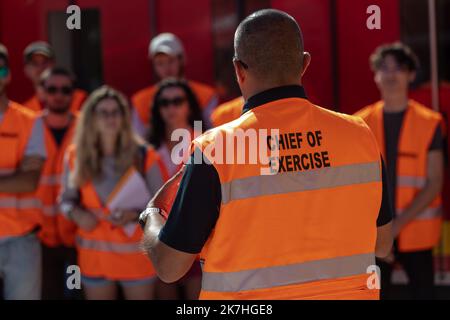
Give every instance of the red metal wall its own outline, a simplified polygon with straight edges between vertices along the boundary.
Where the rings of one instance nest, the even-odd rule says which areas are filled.
[[[0,41],[6,45],[9,51],[10,57],[10,66],[12,70],[12,83],[8,89],[9,96],[13,99],[21,102],[31,95],[33,91],[32,85],[25,77],[23,70],[23,51],[26,45],[32,41],[39,39],[40,35],[38,29],[40,22],[37,12],[40,12],[41,1],[37,0],[24,1],[12,0],[0,0]]]
[[[159,0],[156,7],[157,25],[157,32],[171,32],[180,37],[184,44],[187,55],[187,64],[186,69],[187,77],[191,79],[213,84],[213,52],[212,41],[211,0],[197,0],[193,1],[179,0]]]
[[[127,5],[121,1],[97,0],[79,0],[75,2],[82,8],[96,8],[100,10],[102,51],[103,73],[103,78],[104,82],[117,88],[129,95],[139,89],[148,85],[151,81],[152,70],[147,58],[148,56],[148,44],[151,38],[150,25],[150,9],[148,0],[134,0]]]
[[[279,9],[285,11],[292,15],[299,23],[304,35],[305,50],[311,53],[312,57],[312,61],[310,66],[305,75],[304,82],[308,96],[313,102],[323,106],[335,109],[333,98],[332,45],[330,18],[331,10],[329,0],[317,0],[313,1],[307,0],[299,0],[295,1],[287,0],[272,0],[272,8]]]
[[[399,1],[389,0],[338,0],[336,15],[337,21],[338,67],[339,105],[342,112],[352,113],[380,98],[378,92],[373,80],[373,75],[370,69],[368,60],[370,55],[378,45],[388,42],[392,42],[400,39],[400,24]],[[381,30],[369,30],[366,26],[366,22],[369,15],[366,14],[367,7],[371,5],[378,5],[381,10]]]

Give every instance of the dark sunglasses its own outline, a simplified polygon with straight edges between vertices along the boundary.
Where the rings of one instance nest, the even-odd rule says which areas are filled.
[[[0,67],[0,78],[6,78],[8,76],[9,72],[9,68],[7,66],[4,66]]]
[[[159,105],[164,108],[169,107],[167,106],[173,105],[177,107],[181,106],[186,100],[186,98],[184,97],[177,97],[173,99],[166,99],[164,98],[159,100]]]
[[[45,88],[45,91],[49,94],[53,95],[58,93],[58,92],[63,94],[64,95],[71,95],[73,91],[73,88],[68,86],[58,87],[54,86],[50,86]]]
[[[249,67],[246,63],[241,60],[236,56],[234,56],[233,58],[233,62],[234,61],[240,64],[241,64],[244,69],[249,69]]]

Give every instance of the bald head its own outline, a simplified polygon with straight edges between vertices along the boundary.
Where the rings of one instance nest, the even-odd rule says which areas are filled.
[[[278,84],[282,85],[291,82],[296,79],[299,79],[303,68],[303,37],[299,26],[293,17],[286,13],[278,10],[270,9],[266,9],[255,12],[242,21],[236,30],[234,42],[235,54],[238,59],[248,65],[248,72],[261,81],[268,83]]]

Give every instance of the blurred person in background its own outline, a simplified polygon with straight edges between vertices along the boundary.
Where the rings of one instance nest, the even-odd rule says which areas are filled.
[[[65,296],[66,281],[65,279],[67,266],[76,264],[76,254],[74,249],[64,246],[57,229],[57,217],[58,209],[57,200],[61,185],[61,178],[63,170],[63,159],[66,150],[73,140],[76,122],[76,116],[70,109],[73,97],[74,85],[74,77],[67,69],[56,67],[52,67],[42,72],[40,85],[42,89],[44,110],[40,112],[38,116],[44,123],[42,135],[44,139],[47,156],[40,179],[37,195],[42,203],[43,224],[39,234],[42,244],[43,277],[42,292],[42,299],[59,299],[70,298]]]
[[[162,159],[171,178],[181,167],[181,164],[173,162],[171,158],[172,150],[180,142],[171,140],[172,133],[177,129],[185,129],[189,131],[192,138],[187,141],[188,145],[182,150],[188,149],[195,135],[194,130],[194,121],[202,121],[202,114],[197,100],[193,92],[188,85],[186,81],[173,78],[165,80],[160,83],[158,91],[156,92],[153,104],[152,115],[150,126],[151,128],[149,138],[149,142],[156,148]]]
[[[160,81],[169,78],[176,78],[185,79],[185,69],[186,57],[183,45],[178,37],[170,33],[162,33],[150,41],[149,50],[149,58],[153,65],[156,75]],[[137,132],[142,136],[147,136],[152,112],[152,105],[155,93],[158,89],[157,85],[152,85],[139,91],[132,96],[132,104],[134,108],[133,115],[133,124]],[[218,104],[218,98],[213,88],[209,86],[189,79],[188,83],[199,102],[205,120],[209,120],[212,112]],[[209,127],[209,123],[205,123]]]
[[[149,141],[157,150],[166,167],[170,177],[176,174],[181,168],[183,163],[175,163],[172,159],[173,148],[178,145],[176,149],[187,154],[176,154],[177,158],[187,160],[190,155],[188,151],[192,140],[196,137],[193,126],[195,121],[202,121],[202,114],[197,99],[192,91],[186,81],[172,78],[161,82],[155,96],[153,104]],[[158,280],[157,289],[157,298],[167,300],[174,300],[180,298],[180,292],[182,298],[190,300],[197,300],[201,286],[201,269],[198,259],[193,265],[188,274],[176,283],[168,284]],[[182,141],[188,144],[180,146],[179,142],[171,140],[172,133],[177,129],[185,129],[189,131],[190,138]]]
[[[0,276],[3,280],[3,297],[8,300],[38,300],[41,296],[41,247],[36,234],[42,222],[40,211],[41,204],[35,193],[46,156],[46,152],[42,133],[43,127],[42,119],[36,119],[33,113],[27,110],[22,106],[9,100],[6,93],[6,88],[11,80],[8,51],[4,45],[0,44],[0,148],[2,152],[0,158]]]
[[[24,51],[24,72],[27,78],[32,82],[35,92],[35,94],[23,103],[24,106],[35,112],[42,110],[45,106],[44,99],[44,90],[41,86],[40,78],[43,72],[47,69],[55,66],[55,56],[53,48],[47,42],[41,41],[37,41],[29,44]],[[70,108],[72,112],[79,111],[83,103],[87,96],[86,92],[82,90],[74,88],[72,100]]]
[[[381,94],[381,100],[356,113],[363,118],[375,134],[386,164],[389,177],[391,198],[394,204],[396,213],[393,224],[393,230],[395,239],[394,252],[386,259],[380,260],[382,287],[381,295],[382,299],[390,298],[391,278],[394,263],[399,262],[406,272],[412,297],[416,299],[432,299],[434,295],[434,281],[433,248],[439,243],[442,220],[441,193],[443,182],[443,147],[442,118],[440,114],[408,98],[409,85],[414,81],[419,64],[417,57],[410,48],[399,42],[378,47],[370,59],[375,82]]]
[[[75,134],[75,145],[68,150],[66,157],[63,191],[61,197],[61,209],[66,218],[67,224],[71,221],[77,225],[76,244],[78,252],[78,263],[81,271],[83,288],[87,299],[116,299],[118,295],[118,286],[122,288],[125,299],[152,299],[154,295],[155,272],[151,264],[140,251],[140,239],[143,232],[136,225],[140,208],[126,208],[110,212],[108,205],[111,194],[117,190],[130,169],[135,169],[144,181],[149,193],[153,195],[166,179],[167,175],[156,151],[142,142],[132,131],[128,103],[122,94],[105,85],[91,94],[83,107]]]

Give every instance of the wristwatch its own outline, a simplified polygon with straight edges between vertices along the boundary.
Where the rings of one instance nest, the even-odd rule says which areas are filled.
[[[148,216],[152,215],[153,214],[158,214],[164,218],[164,220],[167,220],[167,213],[162,209],[154,207],[148,207],[150,208],[146,208],[139,216],[139,223],[142,229],[144,229]]]
[[[70,220],[72,220],[72,214],[75,208],[75,206],[74,204],[69,202],[65,202],[60,205],[60,209],[63,214]]]

